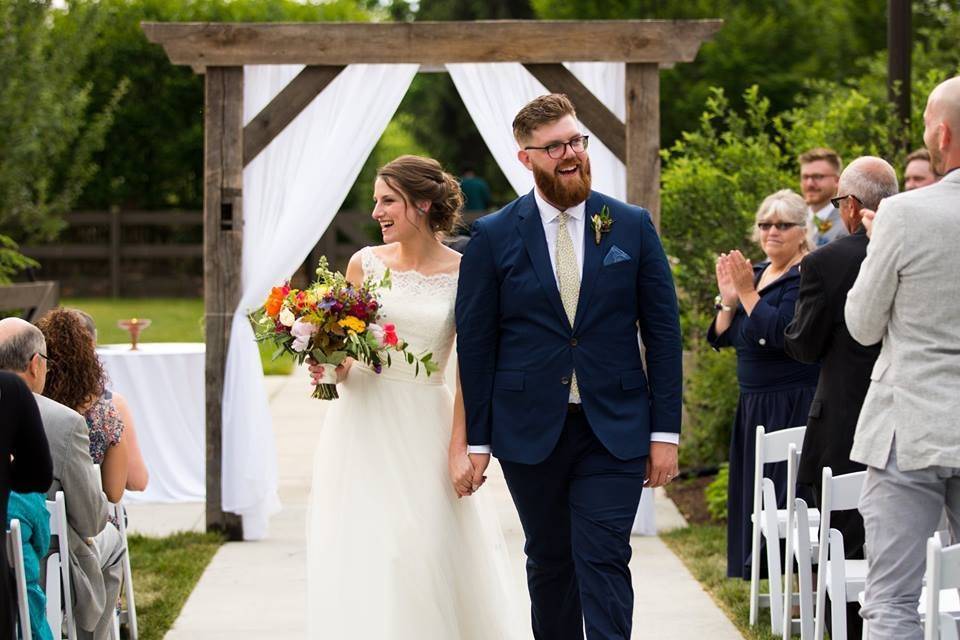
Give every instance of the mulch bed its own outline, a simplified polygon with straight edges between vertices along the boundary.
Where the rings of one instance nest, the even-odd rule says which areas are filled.
[[[666,486],[667,495],[675,504],[688,523],[693,525],[714,523],[709,514],[704,494],[705,488],[714,480],[715,476],[707,476],[676,481]]]

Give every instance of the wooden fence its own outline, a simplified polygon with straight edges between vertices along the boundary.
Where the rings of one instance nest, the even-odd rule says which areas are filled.
[[[203,217],[201,211],[150,211],[112,210],[108,211],[78,211],[66,215],[67,226],[57,243],[22,247],[23,252],[42,263],[38,275],[45,280],[59,280],[63,296],[203,296]],[[367,211],[340,211],[293,278],[299,285],[312,278],[320,255],[326,255],[332,267],[344,270],[351,255],[361,247],[379,242],[379,230]]]

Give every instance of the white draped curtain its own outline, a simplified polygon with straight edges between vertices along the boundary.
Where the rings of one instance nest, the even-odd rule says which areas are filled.
[[[222,509],[242,515],[245,539],[265,538],[269,516],[279,510],[276,451],[268,400],[264,391],[261,363],[247,314],[262,303],[269,291],[298,268],[325,231],[355,181],[363,165],[394,114],[417,71],[418,65],[350,65],[243,170],[243,232],[242,293],[232,326],[223,393]],[[250,122],[301,70],[301,65],[247,66],[244,70],[244,123]]]
[[[533,188],[533,175],[517,159],[518,146],[513,137],[511,124],[516,114],[528,101],[550,92],[519,63],[470,63],[466,64],[448,64],[447,69],[466,107],[493,156],[515,191],[522,196]],[[621,120],[625,120],[625,64],[597,62],[565,63],[572,73]],[[590,135],[589,149],[594,189],[621,200],[626,200],[626,166],[581,122],[583,133]],[[651,491],[644,491],[633,528],[634,533],[644,535],[656,535],[653,495]]]

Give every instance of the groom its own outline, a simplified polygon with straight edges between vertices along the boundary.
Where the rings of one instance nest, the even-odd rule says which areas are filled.
[[[564,95],[552,94],[535,99],[520,110],[512,124],[520,162],[533,172],[536,188],[493,214],[478,220],[462,260],[456,307],[459,364],[475,487],[479,486],[491,453],[498,457],[523,526],[534,635],[539,640],[582,639],[585,625],[588,639],[630,639],[633,599],[629,564],[631,528],[643,488],[665,485],[676,475],[681,406],[681,345],[677,303],[669,266],[648,211],[592,191],[587,137],[581,133],[572,103]],[[638,325],[646,350],[646,374],[638,342]]]

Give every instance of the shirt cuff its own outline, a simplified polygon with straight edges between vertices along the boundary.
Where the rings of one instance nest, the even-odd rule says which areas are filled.
[[[671,432],[651,432],[651,442],[662,442],[677,445],[679,445],[680,434]]]
[[[468,454],[491,454],[491,449],[490,445],[474,445],[472,446],[468,446],[467,449]]]

